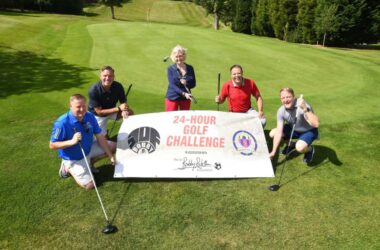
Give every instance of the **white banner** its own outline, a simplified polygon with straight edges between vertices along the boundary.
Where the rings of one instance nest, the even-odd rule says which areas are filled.
[[[274,177],[272,165],[269,158],[267,146],[263,130],[259,118],[251,114],[213,111],[177,111],[173,112],[154,113],[131,116],[124,121],[119,131],[116,156],[117,162],[115,169],[114,177],[118,178],[133,177],[156,178],[238,178],[261,177]]]

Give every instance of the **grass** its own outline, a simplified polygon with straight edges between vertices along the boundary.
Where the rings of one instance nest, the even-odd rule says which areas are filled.
[[[148,6],[159,13],[162,6],[186,10],[174,13],[189,13],[193,6],[165,1],[135,1],[121,9],[135,14],[112,21],[99,10],[98,15],[87,17],[65,16],[35,13],[18,15],[0,12],[0,158],[0,175],[2,179],[0,187],[0,249],[105,249],[317,249],[378,249],[380,240],[377,232],[379,228],[379,153],[380,121],[378,100],[380,72],[380,50],[320,48],[311,46],[285,43],[277,40],[232,33],[226,30],[215,31],[193,19],[189,26],[182,23],[189,15],[172,14],[173,20],[160,19],[149,23],[144,22],[144,9]],[[54,151],[47,149],[53,121],[67,109],[69,96],[77,91],[85,95],[89,87],[98,77],[98,69],[106,63],[115,67],[117,79],[125,85],[134,84],[128,100],[137,113],[163,111],[166,86],[166,66],[161,60],[177,43],[188,48],[188,62],[195,67],[198,85],[194,91],[199,103],[192,109],[215,110],[216,106],[212,100],[216,93],[217,73],[221,72],[223,81],[227,80],[229,66],[235,63],[243,64],[245,76],[255,78],[264,97],[268,128],[275,126],[275,113],[279,105],[278,92],[282,86],[292,86],[310,102],[321,119],[321,141],[316,143],[316,157],[312,168],[301,164],[302,156],[293,156],[287,164],[281,189],[274,193],[267,190],[268,186],[278,179],[213,180],[112,180],[113,169],[107,161],[97,164],[103,174],[96,179],[107,210],[119,229],[116,234],[105,236],[100,232],[105,223],[95,193],[82,190],[70,179],[60,180],[58,176],[59,159]],[[283,157],[274,165],[278,176]]]
[[[142,21],[176,24],[181,24],[195,26],[211,27],[212,21],[212,17],[207,15],[204,9],[199,6],[192,3],[175,1],[159,0],[134,0],[120,7],[115,7],[115,16],[117,20],[132,21]],[[111,18],[111,13],[110,8],[105,6],[91,6],[85,9],[85,12],[91,15],[97,15],[103,18]]]

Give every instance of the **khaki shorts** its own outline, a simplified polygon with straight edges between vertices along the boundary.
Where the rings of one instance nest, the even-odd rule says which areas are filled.
[[[107,122],[109,119],[114,120],[118,119],[117,118],[117,113],[112,113],[114,114],[111,114],[107,116],[102,117],[98,116],[95,116],[96,119],[102,131],[102,134],[106,135],[107,133]]]
[[[79,185],[84,187],[85,186],[92,181],[91,174],[88,169],[84,158],[78,161],[68,160],[62,160],[62,164],[66,167],[69,172],[74,178]],[[91,164],[90,159],[101,155],[106,154],[105,153],[98,143],[97,141],[94,141],[90,152],[86,157],[89,164]],[[108,141],[109,144],[113,142]]]

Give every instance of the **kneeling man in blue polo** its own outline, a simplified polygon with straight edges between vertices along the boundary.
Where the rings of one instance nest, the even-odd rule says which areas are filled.
[[[70,97],[70,111],[60,116],[54,123],[49,146],[52,149],[57,150],[59,155],[62,160],[61,167],[58,174],[63,178],[67,178],[71,175],[81,187],[88,189],[94,188],[94,184],[84,158],[80,147],[82,146],[88,162],[92,164],[101,159],[108,156],[114,166],[116,162],[115,158],[113,155],[116,149],[116,144],[106,140],[93,114],[87,111],[85,97],[79,94],[76,94]],[[96,138],[94,142],[94,134]]]

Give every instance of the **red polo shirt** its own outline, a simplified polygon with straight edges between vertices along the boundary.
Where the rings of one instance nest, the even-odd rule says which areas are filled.
[[[260,96],[260,92],[256,85],[254,81],[250,79],[244,79],[243,86],[235,86],[232,80],[227,81],[223,86],[220,95],[222,99],[228,98],[228,110],[232,112],[242,112],[240,113],[247,112],[251,107],[251,94],[256,98]]]

